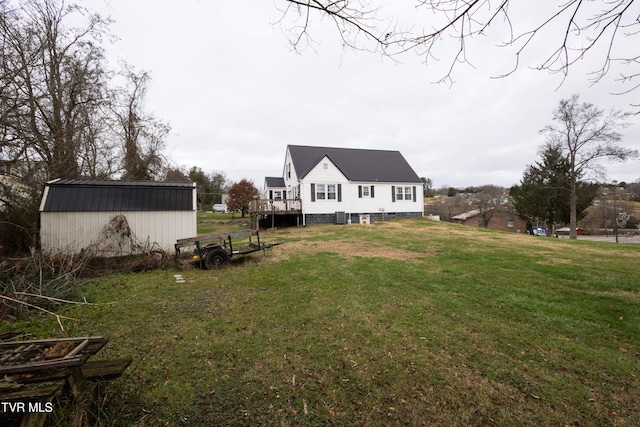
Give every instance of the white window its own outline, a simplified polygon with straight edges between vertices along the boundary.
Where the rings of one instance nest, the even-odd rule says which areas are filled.
[[[336,198],[336,185],[334,184],[329,184],[331,185],[327,185],[327,199],[331,200],[335,200]]]
[[[401,200],[411,201],[412,199],[412,189],[411,187],[407,187],[397,186],[396,189],[396,200],[400,201]]]
[[[371,187],[367,186],[363,186],[362,189],[362,197],[368,197],[370,196],[369,189]]]
[[[316,187],[316,193],[317,191],[316,198],[318,200],[325,200],[326,198],[326,185],[324,184],[317,184]]]
[[[337,200],[337,184],[315,184],[316,200]]]

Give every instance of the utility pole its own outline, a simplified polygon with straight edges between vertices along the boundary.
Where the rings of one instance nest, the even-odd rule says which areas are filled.
[[[617,181],[615,180],[612,182],[613,186],[613,204],[614,210],[613,221],[614,221],[613,225],[616,243],[619,243],[618,238],[618,221],[617,204],[616,199],[617,201],[616,193]]]

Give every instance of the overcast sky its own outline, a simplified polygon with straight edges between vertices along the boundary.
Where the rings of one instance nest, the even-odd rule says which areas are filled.
[[[110,31],[119,39],[107,48],[114,67],[121,58],[139,70],[150,71],[151,79],[145,109],[172,125],[166,153],[177,166],[202,168],[206,172],[223,171],[232,182],[246,177],[262,188],[265,176],[281,176],[287,144],[399,150],[419,176],[431,178],[435,186],[517,185],[525,168],[535,160],[540,146],[545,142],[538,131],[552,122],[552,113],[560,100],[575,94],[605,110],[613,108],[628,110],[631,103],[640,103],[640,90],[625,96],[610,95],[622,89],[612,76],[600,84],[591,87],[586,72],[598,68],[603,57],[588,58],[573,70],[561,86],[561,76],[526,68],[535,64],[536,54],[545,44],[544,39],[532,48],[530,60],[507,78],[491,78],[511,70],[514,62],[513,52],[494,46],[506,34],[498,28],[492,36],[473,40],[468,48],[475,68],[462,64],[456,67],[453,85],[433,83],[443,76],[445,61],[425,66],[421,58],[408,54],[398,63],[377,54],[344,49],[333,27],[320,22],[311,29],[315,44],[300,53],[292,52],[287,36],[276,22],[282,14],[276,9],[281,0],[184,0],[177,2],[150,0],[81,0],[82,5],[115,19]],[[606,164],[608,179],[631,182],[640,179],[640,160]],[[640,150],[640,116],[634,116],[624,132],[623,146]]]

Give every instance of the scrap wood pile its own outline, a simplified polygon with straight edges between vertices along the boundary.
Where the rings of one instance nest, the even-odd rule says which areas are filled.
[[[5,342],[0,343],[0,374],[18,374],[31,371],[35,369],[53,369],[74,366],[79,364],[98,351],[108,342],[104,337],[87,337],[82,338],[35,340],[31,341]],[[5,376],[4,382],[9,378]]]
[[[0,425],[43,426],[49,414],[65,425],[89,425],[104,382],[121,376],[131,363],[131,358],[100,360],[88,360],[107,344],[108,339],[100,336],[17,341],[0,341],[0,401],[8,403],[0,414]],[[9,338],[15,335],[20,335],[18,331],[5,334],[1,338]],[[71,404],[72,411],[59,410]],[[63,420],[59,417],[70,417]]]

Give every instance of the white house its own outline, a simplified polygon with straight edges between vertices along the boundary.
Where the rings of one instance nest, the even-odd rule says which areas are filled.
[[[176,240],[196,236],[196,224],[197,197],[195,183],[184,182],[111,181],[58,179],[47,183],[40,208],[40,241],[42,249],[65,251],[77,253],[83,250],[93,249],[106,256],[133,253],[146,249],[160,248],[166,251],[173,251]]]
[[[338,148],[289,145],[286,151],[282,178],[266,178],[265,183],[265,195],[273,205],[276,201],[276,196],[282,192],[288,206],[295,206],[302,217],[302,223],[369,222],[382,219],[417,216],[423,216],[424,200],[421,180],[399,151]]]

